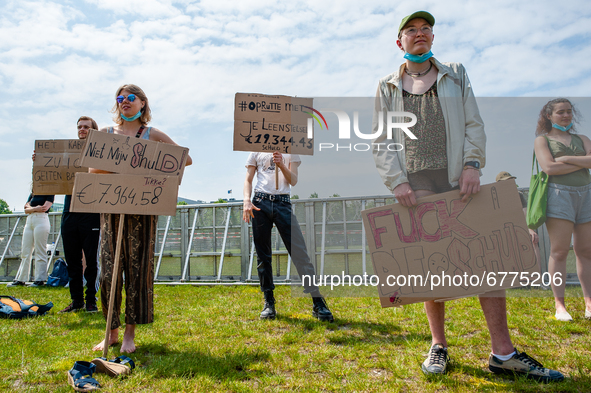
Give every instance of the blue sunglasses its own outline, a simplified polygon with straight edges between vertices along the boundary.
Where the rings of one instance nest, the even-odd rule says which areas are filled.
[[[127,98],[129,102],[133,102],[136,98],[137,97],[133,94],[130,94],[126,97],[122,95],[119,95],[116,99],[118,103],[121,103]]]

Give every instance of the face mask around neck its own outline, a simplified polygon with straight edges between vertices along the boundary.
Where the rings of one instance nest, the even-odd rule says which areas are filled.
[[[573,124],[572,121],[568,126],[564,127],[554,123],[553,122],[552,127],[564,132],[566,132],[570,130]]]
[[[407,52],[405,52],[404,58],[412,62],[418,63],[422,63],[433,57],[433,55],[432,51],[430,51],[426,53],[421,55],[414,55]]]
[[[133,121],[137,119],[141,116],[142,113],[140,109],[137,114],[131,117],[127,117],[122,114],[120,115],[122,119],[129,122]]]

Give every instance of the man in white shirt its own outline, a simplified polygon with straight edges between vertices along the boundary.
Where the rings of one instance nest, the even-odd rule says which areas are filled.
[[[301,162],[299,155],[282,154],[278,152],[272,153],[250,153],[246,163],[247,173],[244,186],[243,220],[248,223],[252,217],[253,236],[257,255],[257,268],[261,289],[264,294],[265,303],[260,319],[272,319],[276,317],[272,268],[272,251],[271,238],[274,223],[284,243],[300,276],[307,275],[311,276],[315,275],[315,269],[309,258],[303,236],[296,218],[292,211],[292,206],[290,200],[290,187],[296,184],[298,179],[298,167]],[[332,322],[334,319],[317,287],[313,285],[305,285],[304,293],[310,293],[313,300],[313,316],[322,321]],[[251,202],[252,184],[255,173],[257,174],[257,183],[255,189],[254,197]],[[276,166],[278,170],[278,185],[276,190],[275,177]]]

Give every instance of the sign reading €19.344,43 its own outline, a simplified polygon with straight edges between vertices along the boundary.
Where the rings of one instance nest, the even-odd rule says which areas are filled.
[[[237,93],[235,97],[234,128],[234,151],[267,152],[273,153],[275,151],[282,153],[312,155],[314,150],[313,139],[308,137],[308,128],[312,128],[313,99],[274,95]]]

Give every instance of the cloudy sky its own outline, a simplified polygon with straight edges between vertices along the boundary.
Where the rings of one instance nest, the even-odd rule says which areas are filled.
[[[477,97],[495,97],[495,110],[483,111],[488,138],[488,161],[482,182],[490,183],[501,169],[515,173],[523,187],[528,184],[537,107],[529,109],[526,117],[515,121],[506,115],[517,110],[511,97],[589,97],[591,82],[591,7],[587,1],[429,1],[387,2],[383,1],[294,1],[244,0],[239,2],[174,0],[62,0],[0,0],[0,164],[2,168],[0,197],[20,212],[29,192],[31,177],[31,153],[35,139],[76,138],[75,120],[82,115],[92,116],[102,126],[111,125],[114,92],[123,83],[134,83],[143,88],[150,100],[154,126],[169,134],[179,144],[190,148],[194,164],[185,173],[179,196],[207,201],[227,196],[231,188],[235,197],[241,200],[246,152],[232,152],[234,94],[239,91],[314,97],[373,97],[378,79],[396,70],[403,56],[394,43],[400,18],[420,8],[430,11],[436,19],[433,53],[439,60],[461,62],[466,66]],[[320,196],[333,194],[356,195],[336,180]],[[387,193],[374,172],[366,174],[372,184],[366,193]],[[591,106],[580,98],[583,116],[591,119]],[[305,198],[313,188],[302,184],[295,191]],[[584,122],[579,130],[587,134],[588,123]]]

